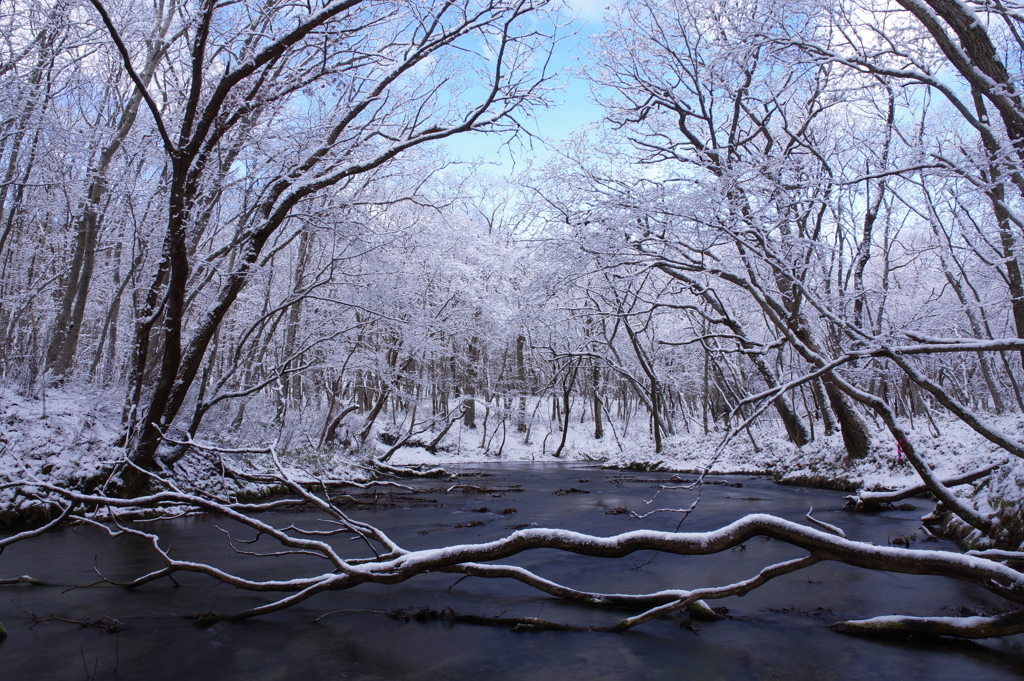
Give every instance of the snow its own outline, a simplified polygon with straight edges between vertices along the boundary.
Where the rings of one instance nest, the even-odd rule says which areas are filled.
[[[561,437],[557,424],[543,419],[532,420],[529,445],[515,429],[499,432],[465,428],[461,423],[450,431],[435,454],[418,447],[401,447],[387,463],[394,466],[460,464],[505,461],[575,461],[622,468],[659,464],[660,471],[768,474],[779,482],[848,490],[893,490],[921,482],[908,462],[898,463],[895,443],[886,431],[875,431],[869,455],[860,461],[847,458],[840,434],[818,438],[798,450],[779,432],[751,428],[722,447],[723,432],[689,432],[665,438],[663,450],[656,454],[645,422],[635,422],[627,429],[607,424],[604,438],[594,439],[592,423],[571,423],[561,458],[551,456]],[[72,485],[98,481],[105,470],[124,453],[115,443],[120,435],[121,388],[81,390],[72,388],[27,395],[0,385],[0,478],[6,481],[39,480]],[[934,422],[919,416],[907,427],[908,437],[941,479],[1010,459],[988,479],[955,488],[956,494],[969,497],[983,515],[994,516],[997,529],[994,543],[1017,550],[999,538],[1024,535],[1024,520],[1017,511],[1024,502],[1024,461],[1009,455],[959,421],[934,415]],[[374,438],[369,451],[318,450],[305,438],[294,436],[297,447],[281,446],[282,465],[295,477],[364,478],[367,459],[384,454],[389,448]],[[175,466],[175,476],[183,488],[260,496],[261,488],[253,483],[231,487],[209,475],[211,454],[191,453]],[[6,522],[42,503],[9,488],[0,490],[0,520]],[[214,432],[205,436],[222,446],[266,446],[270,432],[258,429],[245,433]],[[255,472],[272,472],[270,458],[254,455],[236,458],[231,465]],[[994,426],[1007,433],[1024,433],[1024,416],[989,417]],[[955,523],[951,527],[975,547],[994,545]]]
[[[980,627],[992,623],[994,618],[979,616],[951,617],[947,616],[921,617],[906,615],[888,615],[859,620],[855,620],[854,624],[870,627],[872,625],[896,625],[906,622],[911,623],[915,622],[922,623],[946,624],[958,627],[964,630]]]
[[[29,396],[22,395],[7,387],[0,386],[0,481],[45,480],[58,484],[76,485],[98,477],[124,453],[115,443],[118,439],[122,390],[98,391],[48,390]],[[0,489],[0,521],[7,525],[14,511],[24,512],[44,505],[40,502],[27,498],[14,488]]]
[[[895,442],[886,431],[876,431],[868,457],[858,460],[847,458],[840,433],[819,437],[798,450],[780,432],[752,429],[753,443],[747,434],[740,434],[719,451],[724,432],[686,433],[666,438],[661,452],[656,453],[647,431],[621,439],[622,452],[610,435],[595,441],[590,424],[572,424],[561,460],[591,462],[618,468],[658,463],[660,470],[694,473],[706,471],[713,474],[772,474],[779,482],[817,481],[819,485],[843,489],[889,490],[920,483],[920,479],[908,462],[898,462]],[[952,477],[1012,457],[959,421],[936,417],[939,435],[927,419],[918,416],[907,430],[909,438],[940,478]],[[401,448],[389,462],[398,465],[468,463],[503,461],[558,461],[551,456],[551,441],[561,435],[553,431],[543,452],[536,433],[531,436],[532,445],[524,444],[520,433],[509,432],[500,458],[495,455],[496,444],[489,450],[479,447],[480,430],[451,434],[444,442],[448,450],[432,454],[420,448]],[[1024,500],[1024,471],[1011,468],[1000,471],[1000,491],[1007,499]],[[1024,417],[992,417],[1004,432],[1024,431]]]
[[[598,463],[620,454],[620,445],[624,451],[637,451],[649,446],[646,430],[640,438],[632,434],[617,439],[607,428],[604,437],[598,440],[593,437],[593,423],[571,423],[562,454],[557,460],[553,455],[561,438],[561,433],[556,425],[546,421],[537,421],[531,427],[530,444],[524,443],[524,435],[513,428],[493,433],[493,426],[487,433],[487,444],[482,447],[484,431],[481,425],[474,429],[468,429],[460,424],[454,427],[442,443],[442,448],[435,455],[417,447],[408,447],[398,450],[389,462],[393,465],[477,463],[500,461],[583,461]],[[381,454],[389,448],[381,446]]]

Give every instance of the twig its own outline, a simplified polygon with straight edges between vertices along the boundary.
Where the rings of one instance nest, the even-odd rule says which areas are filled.
[[[813,507],[811,507],[805,516],[809,521],[827,531],[845,539],[846,535],[842,529],[836,526],[817,519],[812,516],[813,512]]]

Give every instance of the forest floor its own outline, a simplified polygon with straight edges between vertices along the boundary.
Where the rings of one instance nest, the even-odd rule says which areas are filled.
[[[645,424],[607,426],[603,439],[593,438],[593,423],[572,423],[560,458],[552,456],[562,436],[555,423],[539,422],[530,427],[529,439],[517,431],[453,428],[435,454],[420,447],[404,447],[394,452],[390,465],[437,465],[508,461],[583,461],[607,467],[645,469],[656,465],[661,470],[695,473],[706,470],[712,474],[751,473],[771,475],[779,483],[852,491],[897,489],[920,482],[914,470],[898,453],[896,444],[885,430],[876,430],[869,456],[856,461],[846,456],[840,435],[821,436],[797,450],[780,431],[753,428],[723,445],[724,432],[692,432],[666,437],[661,452],[656,453]],[[27,397],[7,387],[0,387],[0,477],[6,480],[44,480],[75,486],[100,475],[124,453],[115,443],[119,435],[121,408],[117,392],[98,394],[94,391],[59,390]],[[982,482],[957,488],[957,494],[970,497],[982,513],[1000,512],[1014,516],[1024,500],[1024,462],[1013,458],[960,422],[934,415],[932,419],[916,416],[909,434],[924,457],[942,479],[1009,459],[1013,460]],[[390,449],[375,438],[372,447],[357,454],[316,450],[312,446],[282,447],[282,459],[299,470],[337,477],[360,476],[360,465]],[[16,489],[0,490],[0,524],[27,515],[40,504],[19,494]],[[214,439],[219,445],[264,447],[274,439],[265,429],[221,433]],[[203,486],[201,468],[185,460],[175,471],[191,486]],[[1024,416],[1016,415],[991,418],[999,428],[1012,433],[1024,433]]]

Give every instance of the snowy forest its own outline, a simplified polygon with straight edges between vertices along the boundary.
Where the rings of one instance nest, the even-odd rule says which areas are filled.
[[[146,546],[158,566],[119,580],[95,573],[104,586],[139,587],[190,572],[260,595],[251,605],[195,618],[206,626],[285,611],[319,594],[443,573],[519,582],[547,597],[613,610],[605,630],[620,632],[671,616],[722,618],[709,604],[827,560],[872,571],[950,577],[1003,599],[1000,612],[858,618],[832,625],[842,633],[990,638],[1024,634],[1024,278],[1024,5],[1016,0],[625,0],[605,7],[597,31],[581,30],[573,7],[545,0],[0,0],[0,473],[0,578],[9,556],[76,526]],[[458,472],[460,465],[569,461],[659,477],[664,530],[643,524],[648,514],[614,508],[633,523],[586,532],[522,526],[477,543],[437,537],[412,550],[378,526],[358,495],[505,493]],[[495,563],[539,548],[611,559],[647,549],[682,556],[727,553],[759,535],[801,550],[730,583],[681,584],[639,595],[565,587],[533,568]],[[739,511],[712,530],[685,532],[713,475],[757,474],[782,483],[841,491],[846,509],[825,520]],[[285,575],[269,576],[163,543],[156,523],[201,513],[222,517],[276,545],[268,555],[316,556]],[[841,519],[890,510],[917,494],[937,503],[923,520],[914,513],[914,539],[948,542],[941,550],[904,535],[885,547],[843,532]],[[584,81],[603,119],[556,143],[539,139],[529,121],[562,106],[567,81]],[[518,161],[514,172],[452,154],[452,140],[495,140]],[[331,520],[334,529],[279,525],[271,510],[302,507]],[[480,623],[516,628],[575,630],[557,617],[501,616]],[[41,589],[32,568],[2,584]],[[561,52],[568,43],[579,53],[572,67]],[[259,556],[233,542],[234,558]]]

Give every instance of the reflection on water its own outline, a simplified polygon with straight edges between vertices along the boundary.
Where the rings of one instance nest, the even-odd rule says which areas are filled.
[[[451,575],[424,575],[398,586],[364,585],[350,591],[320,595],[291,610],[250,621],[199,628],[190,624],[194,614],[211,611],[227,613],[266,601],[194,574],[156,582],[130,592],[108,587],[81,589],[4,587],[0,618],[10,634],[0,645],[0,679],[255,679],[559,679],[921,679],[1020,679],[1024,671],[1024,636],[978,644],[952,641],[888,643],[843,636],[825,628],[830,621],[895,613],[942,614],[959,607],[999,607],[998,599],[975,587],[942,578],[875,573],[826,562],[778,579],[744,597],[721,600],[735,619],[697,625],[697,633],[680,626],[686,615],[655,621],[629,633],[519,633],[491,627],[398,621],[370,611],[450,607],[467,614],[529,616],[577,624],[609,624],[630,613],[562,603],[517,583],[459,577]],[[673,530],[679,516],[661,513],[642,520],[608,512],[621,506],[641,512],[657,507],[685,508],[694,500],[694,491],[666,491],[648,505],[667,473],[622,474],[566,464],[497,465],[467,467],[490,474],[464,483],[522,491],[445,494],[439,481],[424,482],[416,500],[352,509],[355,516],[382,528],[409,549],[491,540],[508,534],[511,526],[530,523],[605,535],[641,528]],[[718,585],[752,576],[765,565],[801,555],[800,551],[779,542],[758,539],[718,556],[684,557],[644,552],[615,561],[540,550],[511,560],[563,584],[594,591],[635,592]],[[928,504],[916,500],[917,510],[855,515],[840,511],[841,493],[776,486],[764,480],[735,476],[722,478],[742,486],[706,485],[699,507],[682,525],[687,530],[712,530],[751,512],[770,512],[798,522],[812,505],[817,517],[844,528],[850,538],[880,543],[915,532]],[[73,585],[91,581],[93,564],[109,579],[129,579],[160,566],[149,547],[131,538],[111,539],[91,528],[76,528],[11,546],[0,559],[0,577],[26,573],[47,581]],[[177,558],[208,561],[253,577],[316,575],[323,566],[303,557],[265,558],[257,568],[231,551],[218,527],[227,527],[222,519],[198,517],[150,525]],[[132,627],[116,634],[59,622],[32,625],[18,605],[41,615],[51,613],[70,619],[112,617]],[[312,514],[276,513],[265,516],[278,526],[314,521]],[[345,535],[334,540],[339,548],[354,556],[360,548]],[[573,487],[588,493],[554,494]],[[312,623],[320,614],[343,611]],[[956,550],[951,544],[925,545]]]

